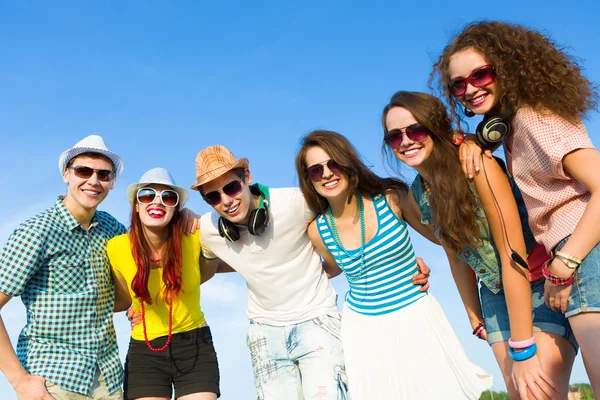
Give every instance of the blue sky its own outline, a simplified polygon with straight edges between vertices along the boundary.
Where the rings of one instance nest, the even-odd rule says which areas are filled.
[[[297,185],[293,163],[300,137],[317,127],[337,131],[348,137],[378,174],[388,174],[382,163],[380,113],[391,94],[400,89],[427,91],[426,82],[433,62],[448,41],[465,24],[476,19],[497,19],[520,23],[543,30],[579,57],[589,79],[600,83],[600,29],[596,20],[600,7],[595,0],[572,2],[553,1],[455,2],[349,2],[336,0],[316,2],[71,1],[0,1],[0,149],[4,166],[0,183],[11,195],[0,203],[0,245],[23,220],[51,205],[58,194],[66,192],[56,165],[60,153],[91,133],[102,134],[110,148],[124,156],[126,169],[102,207],[128,225],[129,207],[124,190],[148,169],[160,166],[170,170],[180,185],[187,186],[194,181],[194,157],[199,150],[213,144],[224,144],[239,157],[248,157],[254,179],[271,187]],[[254,388],[249,354],[245,344],[246,287],[240,276],[232,274],[217,277],[202,287],[202,305],[212,329],[220,363],[223,399],[252,399]],[[432,291],[443,307],[471,359],[495,375],[495,389],[503,389],[503,383],[489,347],[473,337],[442,251],[413,234],[415,250],[432,267]],[[14,344],[24,321],[24,307],[16,298],[1,311]],[[122,357],[126,354],[129,331],[124,315],[115,316]],[[600,114],[594,112],[586,125],[594,143],[600,146]],[[193,191],[188,205],[199,214],[210,210]],[[588,382],[579,356],[572,377],[572,382]],[[16,398],[4,376],[0,376],[0,398]],[[332,281],[341,299],[348,288],[343,277]],[[407,180],[414,175],[406,170]]]

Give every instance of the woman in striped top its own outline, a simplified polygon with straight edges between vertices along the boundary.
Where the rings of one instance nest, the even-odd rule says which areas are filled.
[[[435,298],[412,284],[412,276],[418,274],[418,266],[407,229],[406,220],[426,235],[432,235],[420,226],[420,221],[413,215],[402,211],[408,209],[406,183],[392,179],[383,179],[374,174],[363,164],[352,145],[342,135],[328,131],[315,131],[305,137],[296,159],[296,166],[302,191],[310,208],[320,216],[308,226],[309,237],[324,259],[324,267],[331,277],[344,272],[350,287],[343,314],[341,333],[351,396],[356,400],[399,399],[478,399],[482,392],[492,385],[491,376],[469,361],[443,312]]]

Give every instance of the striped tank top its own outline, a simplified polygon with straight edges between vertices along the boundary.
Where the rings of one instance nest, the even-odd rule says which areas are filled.
[[[419,291],[420,286],[412,284],[412,277],[419,273],[414,252],[405,221],[401,221],[392,210],[382,194],[374,194],[373,199],[378,221],[378,228],[374,237],[365,244],[363,272],[359,277],[361,258],[351,257],[360,252],[360,248],[352,250],[346,248],[346,253],[341,250],[334,237],[326,217],[322,214],[317,217],[317,228],[325,245],[347,277],[352,277],[348,282],[350,289],[346,296],[347,307],[360,314],[376,316],[396,311],[411,304],[428,294]]]

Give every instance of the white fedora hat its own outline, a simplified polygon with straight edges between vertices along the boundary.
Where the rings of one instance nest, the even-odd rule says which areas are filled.
[[[165,168],[153,168],[144,173],[138,183],[129,185],[126,192],[128,198],[132,203],[139,188],[152,184],[160,184],[168,186],[178,193],[179,197],[179,202],[178,206],[180,209],[184,206],[188,199],[188,194],[187,190],[176,185],[174,180],[170,173]]]
[[[60,173],[63,174],[69,162],[78,155],[85,153],[96,153],[104,155],[113,162],[115,169],[115,177],[117,177],[123,172],[123,160],[119,155],[109,150],[101,136],[95,135],[90,135],[77,143],[71,148],[63,152],[59,158],[58,165]]]

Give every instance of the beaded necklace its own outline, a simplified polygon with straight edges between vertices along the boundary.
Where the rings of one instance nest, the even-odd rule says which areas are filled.
[[[145,341],[148,348],[153,352],[159,352],[163,351],[167,348],[170,343],[172,335],[172,308],[173,310],[172,303],[173,303],[171,294],[170,296],[169,305],[169,325],[168,338],[163,347],[157,348],[152,347],[147,335],[144,301],[141,301],[142,315],[142,320],[144,336]]]
[[[359,252],[354,255],[350,255],[344,247],[337,230],[333,216],[331,206],[329,206],[328,213],[331,229],[337,245],[347,257],[354,261],[360,258],[360,265],[358,274],[354,276],[351,275],[342,268],[349,282],[354,282],[361,278],[363,274],[364,264],[365,240],[364,204],[363,203],[362,193],[358,190],[357,194],[359,213],[361,237],[361,246]]]

